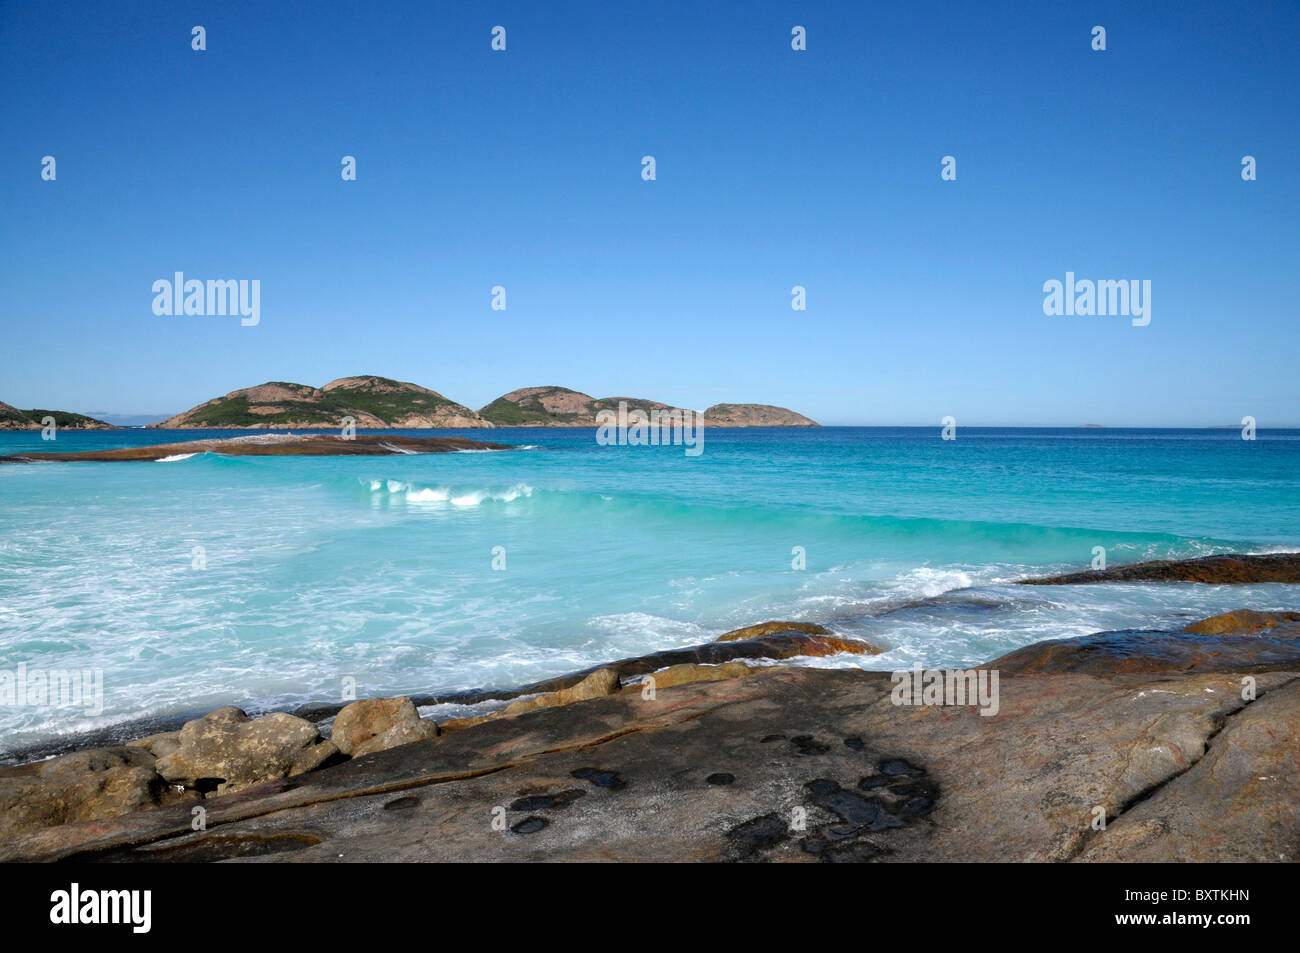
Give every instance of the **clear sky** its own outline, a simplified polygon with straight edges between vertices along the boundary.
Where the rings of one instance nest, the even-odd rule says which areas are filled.
[[[829,424],[936,424],[946,414],[965,425],[1231,425],[1252,414],[1262,427],[1300,425],[1300,105],[1300,5],[1293,3],[497,3],[69,3],[0,2],[0,401],[102,414],[170,414],[234,389],[274,379],[314,384],[363,372],[415,381],[475,408],[516,387],[556,383],[599,396],[635,395],[697,408],[721,401],[779,403]],[[224,316],[155,316],[151,284],[178,271],[199,279],[259,279],[262,311],[256,328]],[[1135,328],[1126,316],[1044,316],[1042,284],[1070,270],[1080,278],[1151,280],[1151,324]],[[342,156],[357,157],[357,181],[340,179]],[[492,286],[507,288],[507,311],[490,310]],[[807,311],[790,309],[792,286],[807,287]],[[792,26],[807,27],[807,51],[791,50]],[[1256,156],[1258,180],[1242,181],[1242,156]],[[942,156],[956,157],[957,180],[940,180]],[[507,51],[490,50],[494,25],[506,27]],[[641,179],[641,156],[655,156],[657,180]],[[206,27],[206,51],[191,50],[192,26]],[[1091,50],[1093,25],[1106,27],[1106,51]],[[44,155],[56,157],[56,180],[41,179]]]

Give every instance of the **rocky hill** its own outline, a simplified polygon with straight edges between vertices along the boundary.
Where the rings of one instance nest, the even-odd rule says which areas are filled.
[[[290,382],[272,382],[231,392],[150,426],[161,429],[201,429],[336,428],[344,426],[344,418],[352,417],[356,427],[366,429],[406,428],[419,429],[492,427],[471,410],[425,387],[386,378],[368,375],[336,379],[318,388]]]
[[[681,409],[668,404],[643,398],[623,397],[594,398],[586,394],[560,386],[541,386],[518,389],[498,398],[478,411],[479,416],[497,426],[595,427],[597,415],[601,410],[617,411],[621,402],[626,404],[628,410],[638,409],[647,414],[652,410],[669,411]],[[758,404],[718,404],[703,412],[706,426],[729,427],[772,426],[819,426],[816,422],[802,415],[784,408]]]
[[[710,407],[704,413],[706,425],[716,427],[818,427],[818,423],[805,416],[786,408],[762,404],[718,404]]]
[[[43,428],[42,420],[47,417],[53,417],[57,427],[61,429],[97,430],[106,429],[116,429],[112,424],[85,415],[64,411],[40,409],[21,410],[0,401],[0,430],[39,430]]]

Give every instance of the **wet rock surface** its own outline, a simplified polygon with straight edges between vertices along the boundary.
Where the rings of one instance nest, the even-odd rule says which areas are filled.
[[[149,741],[153,749],[176,748],[158,760],[143,746],[0,772],[0,795],[11,785],[141,770],[126,787],[149,808],[117,816],[69,811],[65,822],[0,838],[2,860],[409,861],[544,861],[593,860],[784,862],[1220,860],[1285,861],[1300,855],[1300,649],[1288,614],[1239,614],[1198,626],[1208,632],[1112,633],[1033,646],[988,665],[1000,669],[1000,705],[992,718],[973,706],[895,705],[890,673],[768,666],[734,679],[686,682],[648,695],[635,689],[584,693],[567,704],[537,706],[428,739],[291,774],[299,754],[327,744],[288,724],[265,735],[277,741],[276,776],[205,793],[208,831],[191,831],[189,805],[140,783],[169,759],[194,762],[184,776],[217,776],[198,756],[211,726]],[[211,720],[224,731],[247,731],[250,722],[227,710]],[[10,786],[10,804],[32,800]]]
[[[1223,555],[1184,560],[1154,561],[1020,581],[1021,585],[1068,585],[1113,582],[1191,582],[1216,584],[1300,583],[1300,553],[1258,555]]]
[[[1006,672],[1076,672],[1103,675],[1122,673],[1156,673],[1296,671],[1300,666],[1300,621],[1286,621],[1295,613],[1255,613],[1247,620],[1238,620],[1235,629],[1222,617],[1214,617],[1222,622],[1196,623],[1197,627],[1217,630],[1214,635],[1188,631],[1176,632],[1128,630],[1037,643],[1001,656],[982,667]]]

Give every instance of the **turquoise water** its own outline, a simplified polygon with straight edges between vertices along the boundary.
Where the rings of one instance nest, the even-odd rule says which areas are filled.
[[[0,466],[0,667],[103,669],[104,711],[94,716],[74,708],[0,706],[0,741],[5,749],[136,718],[237,704],[253,710],[340,698],[344,678],[355,678],[357,696],[515,685],[608,660],[707,640],[728,629],[772,618],[810,620],[887,647],[885,656],[820,659],[809,664],[881,668],[967,666],[1037,640],[1126,627],[1166,627],[1238,606],[1300,609],[1295,587],[1125,586],[1026,588],[1007,584],[1028,575],[1089,567],[1094,546],[1105,546],[1110,565],[1156,558],[1300,549],[1300,431],[1262,431],[1254,442],[1235,431],[961,430],[957,441],[942,441],[936,428],[707,430],[703,455],[688,458],[680,447],[598,446],[591,430],[458,431],[530,448],[506,452],[339,458],[197,456],[172,462]],[[0,433],[0,452],[96,449],[215,435],[120,431],[64,434],[49,444],[36,433]],[[792,569],[793,548],[805,549],[806,569]],[[493,569],[494,547],[504,547],[505,570]]]

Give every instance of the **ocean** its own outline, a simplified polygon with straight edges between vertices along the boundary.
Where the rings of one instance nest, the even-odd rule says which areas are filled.
[[[619,658],[708,641],[728,629],[772,619],[813,621],[882,646],[885,654],[806,660],[805,664],[872,668],[967,667],[1039,640],[1124,628],[1169,628],[1231,608],[1300,609],[1293,587],[1123,584],[1043,588],[1012,585],[1019,578],[1089,568],[1100,546],[1109,564],[1224,553],[1300,550],[1300,431],[1263,430],[1250,442],[1237,430],[963,429],[949,442],[934,428],[707,429],[702,455],[689,457],[681,447],[601,446],[590,429],[508,429],[404,433],[461,436],[519,444],[520,450],[377,457],[192,457],[152,463],[72,463],[0,466],[0,670],[101,670],[103,709],[0,704],[0,749],[12,750],[124,722],[238,705],[251,712],[342,699],[345,684],[360,697],[514,686]],[[229,431],[62,432],[52,444],[35,432],[0,432],[0,452],[86,450],[232,435]]]

